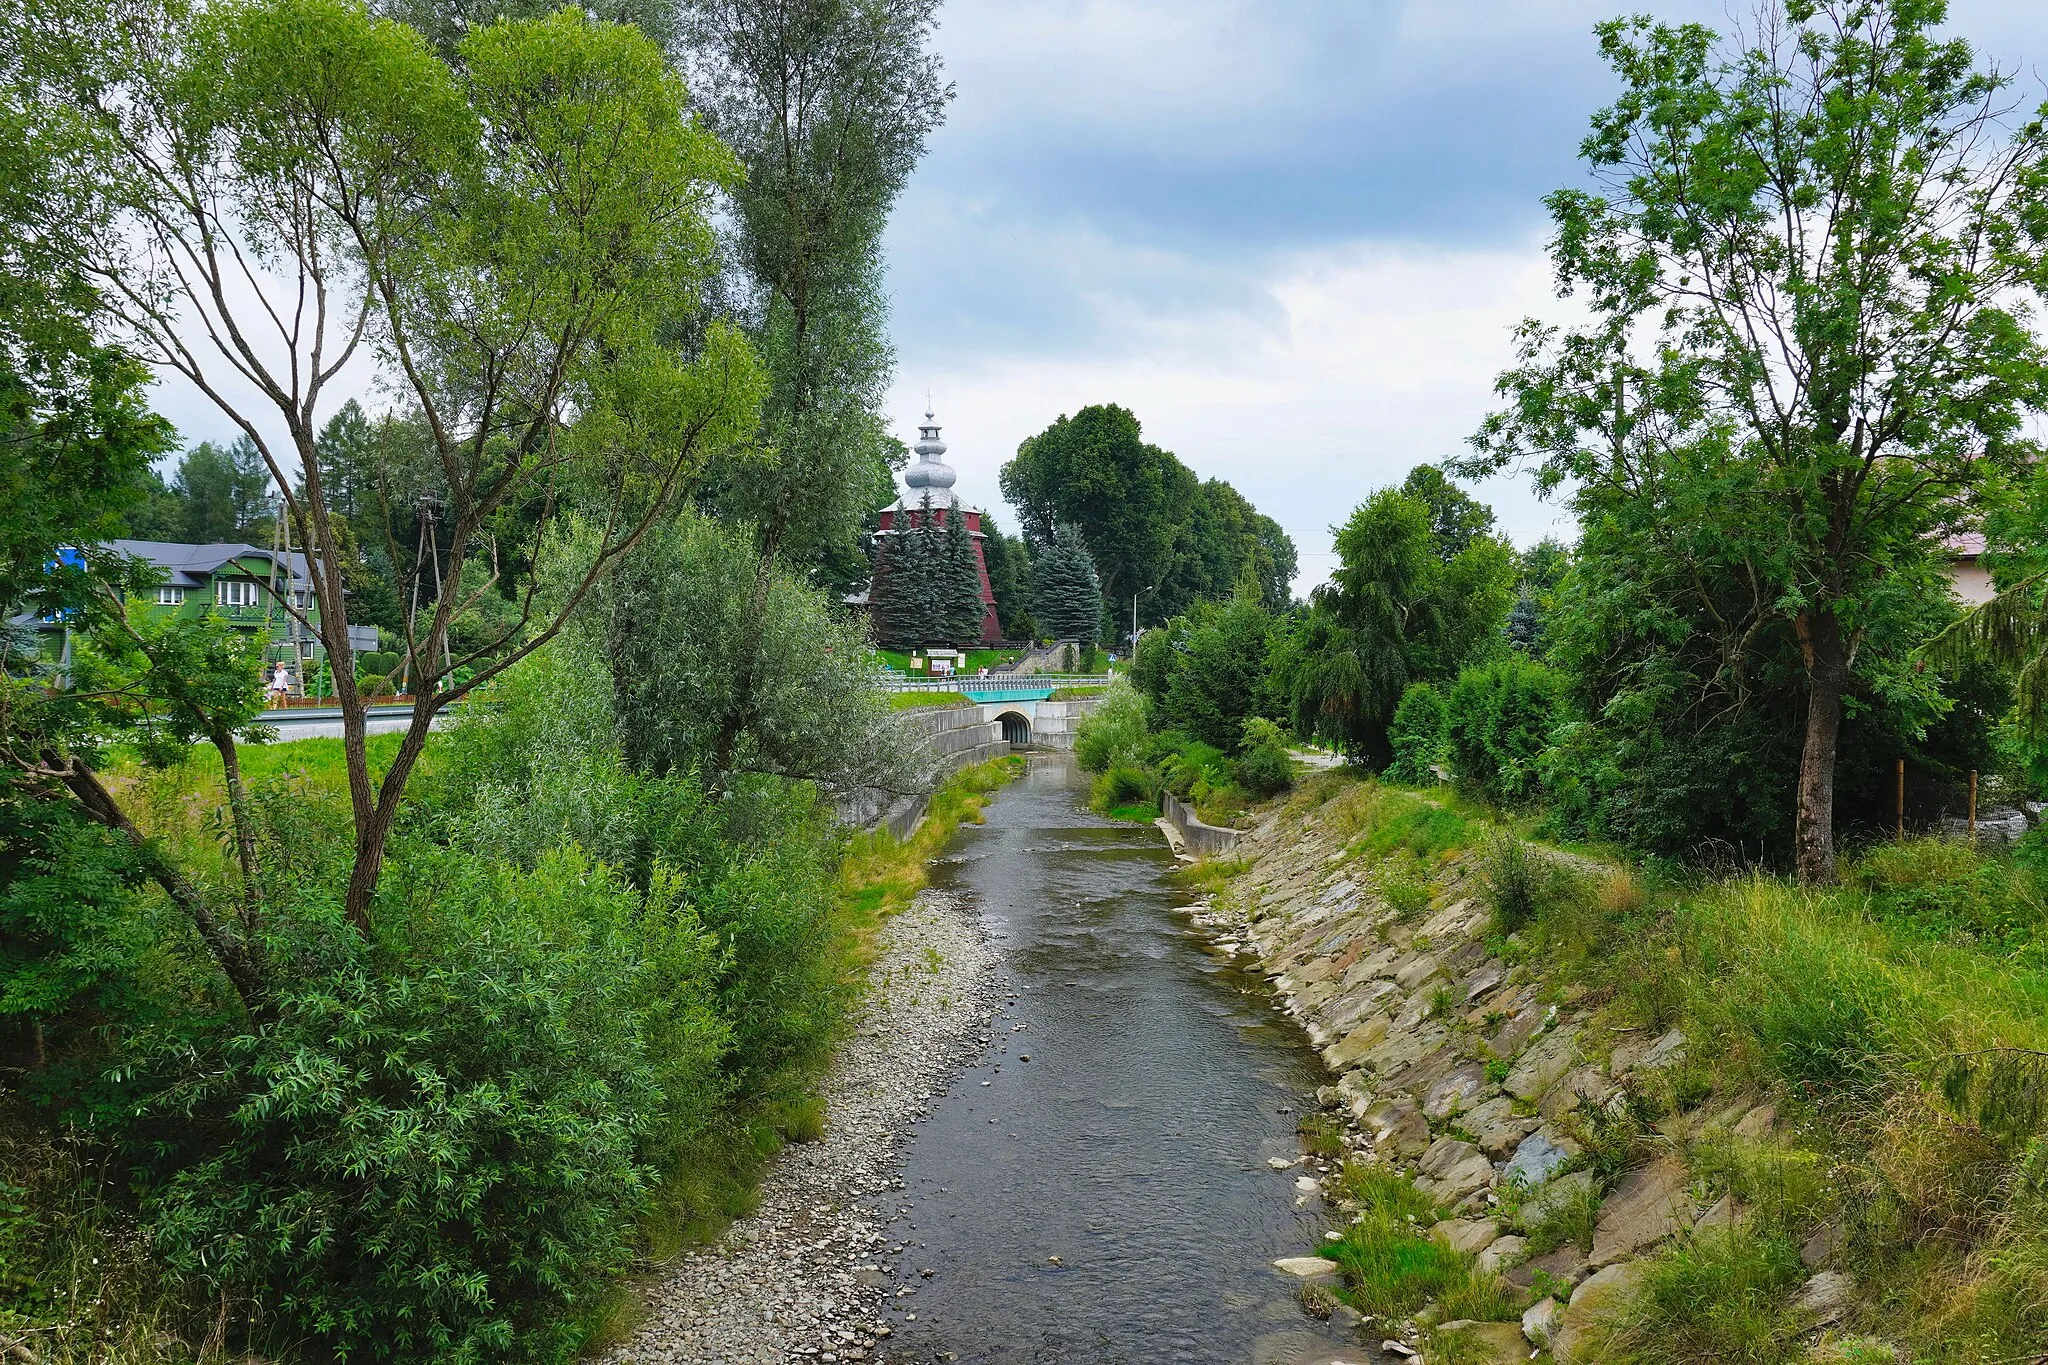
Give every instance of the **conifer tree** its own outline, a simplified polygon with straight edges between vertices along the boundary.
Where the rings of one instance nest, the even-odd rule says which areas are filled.
[[[980,640],[983,611],[980,576],[971,533],[968,529],[965,509],[956,505],[946,515],[944,530],[944,570],[937,587],[937,595],[943,603],[946,635],[949,642],[960,647],[968,647]]]
[[[1095,643],[1100,626],[1102,600],[1096,568],[1075,525],[1063,522],[1056,527],[1051,541],[1039,552],[1034,561],[1034,613],[1041,629],[1056,639],[1074,639],[1084,645]]]
[[[882,568],[875,585],[879,609],[878,631],[885,643],[910,649],[927,643],[928,623],[929,538],[915,519],[904,514],[889,542]]]

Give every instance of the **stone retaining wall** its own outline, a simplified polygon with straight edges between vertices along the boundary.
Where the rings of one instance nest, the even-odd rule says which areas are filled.
[[[1739,1201],[1694,1179],[1681,1157],[1693,1141],[1769,1140],[1779,1120],[1757,1097],[1712,1096],[1656,1125],[1669,1149],[1609,1184],[1575,1166],[1593,1109],[1614,1108],[1629,1091],[1657,1092],[1668,1072],[1685,1065],[1687,1039],[1675,1029],[1660,1036],[1612,1031],[1584,1003],[1582,987],[1543,980],[1535,963],[1494,957],[1479,855],[1468,852],[1429,864],[1431,900],[1408,915],[1397,913],[1379,893],[1386,868],[1349,843],[1359,824],[1347,804],[1370,798],[1356,786],[1320,807],[1283,809],[1238,841],[1237,853],[1252,860],[1224,900],[1197,908],[1196,921],[1258,955],[1286,1010],[1301,1023],[1332,1075],[1318,1098],[1346,1121],[1349,1153],[1400,1170],[1445,1213],[1429,1233],[1520,1287],[1556,1294],[1534,1301],[1519,1324],[1463,1324],[1480,1359],[1505,1363],[1547,1349],[1561,1363],[1580,1358],[1591,1326],[1626,1297],[1640,1258],[1675,1236],[1745,1217]],[[1533,1257],[1525,1233],[1548,1208],[1587,1198],[1599,1202],[1590,1250],[1569,1244]],[[1813,1286],[1832,1283],[1828,1249],[1806,1247]],[[1608,869],[1533,845],[1530,852],[1597,876]],[[1340,1226],[1347,1211],[1332,1179],[1333,1222]],[[1422,1331],[1411,1324],[1403,1346],[1422,1346]],[[1394,1324],[1372,1324],[1373,1340]]]
[[[1173,825],[1191,851],[1202,856],[1233,852],[1237,847],[1242,834],[1238,830],[1210,825],[1201,821],[1192,806],[1179,800],[1170,792],[1161,792],[1163,817]]]

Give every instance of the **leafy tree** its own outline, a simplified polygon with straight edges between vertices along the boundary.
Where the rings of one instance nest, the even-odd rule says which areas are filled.
[[[1287,789],[1293,783],[1293,762],[1286,746],[1284,734],[1278,725],[1265,717],[1251,717],[1244,722],[1238,745],[1239,756],[1231,768],[1236,781],[1255,797],[1267,798]]]
[[[1102,614],[1103,602],[1095,567],[1078,529],[1066,522],[1055,527],[1050,541],[1039,550],[1033,565],[1034,615],[1041,628],[1050,638],[1075,640],[1085,646],[1095,644]]]
[[[693,772],[714,793],[730,789],[736,776],[765,775],[816,782],[837,792],[865,786],[900,792],[912,790],[923,775],[907,763],[883,695],[872,686],[870,641],[837,605],[784,568],[772,570],[761,639],[773,666],[750,695],[750,711],[730,770],[715,769],[718,729],[738,685],[740,663],[725,646],[742,627],[762,555],[748,528],[727,526],[687,511],[652,531],[593,599],[613,677],[619,743],[631,770],[654,777]]]
[[[1297,734],[1326,737],[1366,761],[1382,765],[1389,759],[1388,726],[1409,683],[1449,679],[1467,661],[1496,642],[1509,605],[1515,563],[1504,543],[1481,534],[1448,560],[1440,555],[1428,504],[1388,487],[1361,505],[1335,537],[1340,563],[1330,582],[1318,589],[1309,619],[1272,655],[1273,686],[1285,697]]]
[[[1027,537],[1035,547],[1049,540],[1057,523],[1074,524],[1097,565],[1106,602],[1128,608],[1133,592],[1156,592],[1155,609],[1168,616],[1183,614],[1198,601],[1225,599],[1248,569],[1259,579],[1263,600],[1273,610],[1285,605],[1296,566],[1295,548],[1278,524],[1258,513],[1233,487],[1219,480],[1200,481],[1173,454],[1143,441],[1137,417],[1115,405],[1094,405],[1058,419],[1044,431],[1024,441],[1000,474],[1004,495],[1019,511]]]
[[[1444,730],[1456,776],[1501,802],[1529,800],[1539,788],[1539,761],[1548,746],[1563,694],[1562,682],[1553,672],[1514,653],[1461,671],[1446,700]]]
[[[753,452],[715,467],[706,500],[713,508],[756,525],[767,565],[785,556],[803,567],[850,561],[862,520],[894,498],[891,466],[903,456],[879,415],[891,365],[879,246],[889,213],[951,94],[928,47],[938,0],[684,0],[679,23],[706,125],[733,148],[745,175],[733,188],[734,259],[748,327],[769,378]],[[755,628],[769,583],[765,576],[752,589],[755,609],[728,646],[745,662],[720,731],[718,767],[729,767],[761,668]]]
[[[1442,469],[1432,465],[1419,465],[1412,469],[1400,488],[1403,493],[1424,503],[1429,509],[1432,536],[1440,557],[1449,562],[1480,537],[1494,533],[1495,518],[1491,508],[1478,502],[1454,484]]]
[[[412,31],[341,0],[253,0],[204,8],[75,0],[41,14],[18,41],[32,118],[56,132],[54,162],[80,212],[69,225],[79,261],[134,353],[206,392],[258,450],[299,542],[314,549],[320,637],[334,666],[356,839],[345,910],[365,930],[393,823],[435,715],[547,638],[713,453],[753,427],[759,394],[751,349],[728,328],[700,325],[678,350],[681,321],[705,321],[699,292],[715,272],[707,197],[739,177],[728,151],[686,115],[688,92],[643,35],[571,12],[474,28],[462,40],[459,76]],[[450,656],[448,632],[467,604],[446,593],[407,641],[417,702],[391,763],[373,781],[348,633],[347,554],[321,471],[318,445],[332,383],[369,340],[385,377],[415,406],[423,446],[445,485],[443,543],[451,567],[538,536],[509,512],[535,490],[570,486],[607,508],[604,539],[575,582],[548,607],[525,594],[510,627],[467,656]]]
[[[1269,618],[1258,599],[1258,586],[1248,577],[1244,591],[1223,606],[1202,605],[1188,618],[1176,618],[1165,630],[1167,648],[1153,653],[1154,660],[1163,654],[1167,665],[1162,681],[1156,663],[1141,679],[1160,687],[1155,699],[1161,721],[1225,752],[1233,751],[1242,740],[1246,721],[1265,710]]]
[[[1389,725],[1389,745],[1393,757],[1387,772],[1398,780],[1424,784],[1437,781],[1435,769],[1449,766],[1452,760],[1450,744],[1448,707],[1443,692],[1432,683],[1416,682],[1406,687]]]
[[[1800,878],[1818,883],[1834,876],[1835,785],[1845,711],[1855,697],[1893,685],[1913,587],[1989,481],[2032,455],[2024,420],[2043,403],[2048,363],[2030,311],[2048,276],[2048,137],[2041,122],[2012,119],[2006,75],[1978,69],[1968,45],[1934,35],[1946,6],[1897,0],[1770,7],[1754,35],[1724,46],[1706,28],[1619,20],[1600,26],[1601,50],[1625,86],[1581,148],[1602,188],[1552,194],[1553,258],[1561,288],[1586,294],[1594,320],[1572,331],[1525,324],[1520,364],[1499,381],[1507,405],[1475,437],[1482,468],[1533,457],[1542,490],[1571,486],[1582,525],[1614,527],[1608,546],[1649,586],[1640,607],[1706,633],[1701,677],[1711,694],[1744,699],[1769,672],[1762,657],[1786,633],[1797,650],[1798,675],[1770,683],[1803,693],[1793,845]],[[1637,638],[1677,640],[1660,626]]]

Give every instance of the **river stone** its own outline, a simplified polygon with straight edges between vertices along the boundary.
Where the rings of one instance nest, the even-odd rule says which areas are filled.
[[[1363,1060],[1381,1078],[1390,1078],[1434,1052],[1448,1037],[1448,1031],[1440,1025],[1432,1025],[1418,1029],[1392,1032],[1371,1050]]]
[[[1354,965],[1346,974],[1345,979],[1348,984],[1371,979],[1391,977],[1396,963],[1402,960],[1404,953],[1393,947],[1386,947]]]
[[[1657,1040],[1637,1065],[1642,1070],[1659,1070],[1678,1065],[1684,1061],[1686,1053],[1686,1041],[1682,1030],[1672,1029]]]
[[[1469,1143],[1459,1144],[1470,1153],[1443,1170],[1441,1175],[1416,1180],[1416,1188],[1442,1205],[1454,1205],[1488,1185],[1494,1176],[1493,1165],[1484,1155],[1471,1148]]]
[[[1344,1032],[1373,1014],[1386,1012],[1380,1007],[1390,998],[1398,996],[1398,992],[1390,980],[1371,981],[1363,986],[1350,988],[1330,1009],[1329,1018],[1332,1028]]]
[[[1548,1347],[1556,1336],[1560,1325],[1562,1310],[1556,1299],[1546,1297],[1526,1310],[1520,1320],[1520,1330],[1529,1344],[1539,1349]]]
[[[1597,1272],[1576,1287],[1561,1317],[1552,1346],[1554,1358],[1568,1365],[1578,1360],[1596,1324],[1622,1307],[1633,1292],[1643,1273],[1639,1262],[1609,1266]]]
[[[1507,1281],[1525,1290],[1531,1289],[1539,1272],[1558,1282],[1574,1283],[1587,1271],[1587,1260],[1584,1252],[1574,1245],[1569,1244],[1520,1263],[1507,1271],[1504,1276]]]
[[[1412,991],[1435,975],[1438,970],[1437,959],[1428,954],[1416,954],[1400,966],[1394,974],[1394,981],[1403,991]]]
[[[1631,1256],[1692,1224],[1695,1209],[1686,1191],[1690,1173],[1676,1159],[1665,1157],[1625,1175],[1602,1206],[1590,1262],[1597,1269]]]
[[[1458,1112],[1486,1086],[1484,1071],[1480,1064],[1468,1062],[1455,1068],[1428,1088],[1422,1104],[1422,1111],[1430,1120],[1442,1120]]]
[[[1552,1140],[1545,1130],[1531,1133],[1521,1141],[1502,1173],[1503,1181],[1527,1188],[1534,1188],[1550,1180],[1571,1154],[1559,1143]]]
[[[1521,1365],[1527,1355],[1526,1342],[1518,1325],[1514,1323],[1461,1321],[1445,1324],[1437,1330],[1439,1336],[1456,1336],[1467,1349],[1469,1356],[1485,1365]]]
[[[1840,1225],[1833,1223],[1823,1223],[1802,1247],[1801,1256],[1802,1262],[1808,1269],[1818,1269],[1832,1262],[1839,1253],[1843,1243],[1843,1235]]]
[[[1361,1125],[1373,1138],[1377,1145],[1392,1150],[1396,1156],[1413,1156],[1430,1148],[1430,1138],[1428,1124],[1412,1101],[1405,1096],[1381,1101],[1360,1117]]]
[[[1557,1030],[1531,1048],[1512,1069],[1504,1085],[1505,1091],[1519,1099],[1534,1101],[1566,1075],[1576,1052],[1577,1030],[1574,1026]]]
[[[1277,1259],[1272,1263],[1275,1269],[1300,1279],[1318,1282],[1339,1276],[1338,1264],[1320,1256],[1299,1256]]]
[[[1497,1238],[1477,1255],[1478,1270],[1486,1274],[1497,1274],[1519,1263],[1527,1253],[1528,1239],[1520,1236],[1510,1235]]]
[[[1767,1104],[1760,1104],[1748,1111],[1735,1125],[1732,1131],[1735,1136],[1754,1141],[1768,1136],[1775,1128],[1777,1121],[1777,1112],[1774,1106]]]
[[[1693,1230],[1695,1235],[1711,1232],[1730,1232],[1739,1224],[1748,1212],[1747,1206],[1730,1194],[1724,1194],[1694,1223]]]
[[[1542,1120],[1535,1117],[1516,1115],[1513,1111],[1512,1102],[1503,1096],[1495,1096],[1464,1112],[1460,1119],[1461,1126],[1472,1135],[1477,1145],[1491,1157],[1498,1159],[1507,1157],[1528,1134],[1536,1130]]]
[[[1334,969],[1334,964],[1327,958],[1319,958],[1310,962],[1296,973],[1296,978],[1302,985],[1309,985],[1329,977]]]
[[[1591,1172],[1580,1171],[1554,1178],[1523,1202],[1521,1212],[1524,1227],[1536,1227],[1553,1215],[1555,1211],[1571,1201],[1593,1191],[1596,1183]]]
[[[1470,1004],[1478,1001],[1498,987],[1505,978],[1506,970],[1505,965],[1496,960],[1487,962],[1465,978],[1463,985],[1463,1001]]]
[[[1460,1254],[1476,1255],[1499,1238],[1500,1224],[1493,1219],[1451,1219],[1438,1222],[1431,1227],[1429,1235]]]
[[[1467,935],[1484,918],[1486,911],[1469,899],[1460,899],[1439,911],[1415,930],[1416,936],[1429,938],[1433,942]]]
[[[1539,1031],[1545,1010],[1542,1005],[1532,1001],[1515,1013],[1486,1041],[1487,1048],[1496,1058],[1510,1058],[1521,1049],[1526,1042]]]
[[[1388,1021],[1383,1014],[1371,1019],[1351,1030],[1338,1042],[1325,1049],[1323,1056],[1326,1064],[1331,1071],[1340,1072],[1355,1066],[1387,1035]]]
[[[1549,1118],[1555,1120],[1583,1105],[1599,1106],[1614,1093],[1598,1067],[1589,1065],[1576,1068],[1567,1074],[1544,1094],[1538,1104],[1539,1111]]]
[[[1792,1304],[1794,1311],[1809,1319],[1809,1325],[1818,1326],[1838,1322],[1855,1302],[1854,1280],[1846,1273],[1831,1270],[1815,1275],[1802,1288]]]
[[[1418,1163],[1418,1170],[1423,1176],[1437,1177],[1446,1173],[1459,1163],[1478,1153],[1473,1144],[1454,1137],[1446,1136],[1438,1139],[1431,1145]]]

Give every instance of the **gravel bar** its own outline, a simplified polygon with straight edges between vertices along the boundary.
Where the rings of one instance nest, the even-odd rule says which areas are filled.
[[[920,1267],[905,1261],[903,1246],[888,1242],[871,1204],[902,1188],[896,1145],[907,1126],[922,1116],[959,1066],[982,1049],[988,1024],[1004,996],[996,970],[998,957],[970,900],[954,894],[926,890],[908,909],[885,923],[865,1002],[826,1079],[827,1125],[822,1141],[788,1147],[764,1174],[758,1211],[734,1224],[717,1244],[688,1253],[643,1292],[650,1312],[631,1341],[602,1357],[607,1363],[687,1362],[691,1365],[754,1365],[875,1360],[889,1330],[882,1320],[886,1302],[915,1292]]]

